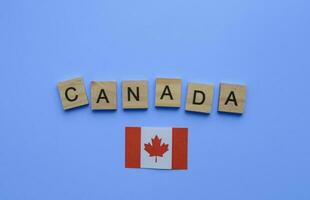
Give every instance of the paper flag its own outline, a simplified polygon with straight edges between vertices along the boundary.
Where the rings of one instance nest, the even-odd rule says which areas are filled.
[[[171,128],[149,127],[125,127],[125,168],[143,168],[166,169],[187,169],[187,160],[188,132],[188,128]]]

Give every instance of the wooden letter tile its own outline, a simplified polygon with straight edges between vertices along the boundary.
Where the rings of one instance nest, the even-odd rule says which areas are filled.
[[[211,112],[213,97],[213,92],[214,88],[213,85],[203,84],[188,83],[187,90],[186,107],[186,111],[200,112],[203,113],[209,113]]]
[[[126,109],[147,109],[148,107],[148,81],[142,81],[123,81],[122,84],[122,96],[123,108]]]
[[[88,101],[84,85],[83,80],[82,78],[76,78],[74,79],[65,81],[58,83],[58,88],[62,103],[63,107],[65,110],[81,106],[89,104],[88,103]]]
[[[161,78],[157,78],[156,81],[156,99],[155,99],[157,108],[158,107],[180,107],[181,103],[181,79],[173,79]]]
[[[91,84],[91,89],[92,109],[95,110],[116,110],[117,108],[117,85],[115,81],[108,81],[100,82],[92,81]]]
[[[246,92],[246,86],[244,85],[229,84],[225,83],[221,83],[220,86],[220,91],[218,109],[219,112],[225,112],[242,114],[244,112],[244,108]]]

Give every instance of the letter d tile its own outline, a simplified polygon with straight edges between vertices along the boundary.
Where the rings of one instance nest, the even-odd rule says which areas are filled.
[[[213,85],[205,84],[188,83],[187,90],[186,107],[186,111],[198,112],[205,113],[210,113],[212,108],[213,95],[214,89]]]

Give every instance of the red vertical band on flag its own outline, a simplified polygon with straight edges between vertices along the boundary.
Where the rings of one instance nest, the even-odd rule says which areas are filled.
[[[125,130],[125,167],[128,168],[140,168],[140,164],[141,144],[141,128],[139,127],[126,127]]]
[[[172,169],[187,169],[188,145],[188,129],[186,128],[173,128],[172,131]]]

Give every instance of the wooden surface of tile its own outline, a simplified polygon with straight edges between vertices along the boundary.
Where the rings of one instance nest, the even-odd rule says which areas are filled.
[[[212,108],[213,94],[214,89],[213,85],[206,84],[188,83],[187,88],[186,108],[186,111],[200,112],[203,113],[210,113]]]
[[[236,113],[241,114],[244,112],[244,108],[246,95],[246,86],[244,85],[221,83],[220,86],[220,90],[218,107],[218,111],[221,112]]]
[[[160,78],[159,78],[157,78],[156,81],[156,94],[155,103],[157,107],[180,107],[181,105],[181,79]]]
[[[116,81],[92,81],[91,84],[91,89],[92,109],[94,110],[116,110],[117,108],[117,85]]]
[[[148,81],[142,80],[132,80],[128,81],[122,81],[122,104],[124,109],[147,109],[148,107]]]
[[[61,100],[63,107],[65,110],[81,106],[86,105],[88,104],[88,100],[87,95],[85,89],[84,83],[82,78],[77,78],[69,80],[58,83],[58,88]]]

